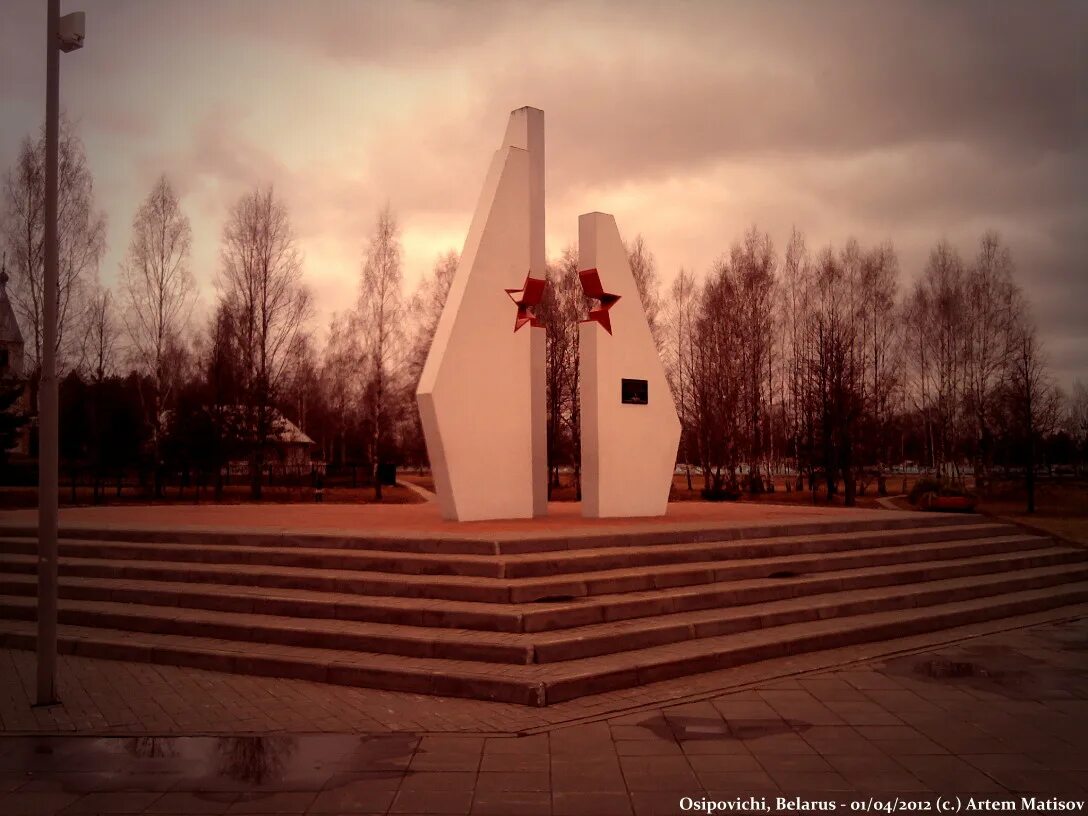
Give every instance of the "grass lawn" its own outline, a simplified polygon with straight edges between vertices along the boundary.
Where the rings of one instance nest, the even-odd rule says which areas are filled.
[[[1027,526],[1077,544],[1088,546],[1088,481],[1071,479],[1043,480],[1038,483],[1036,489],[1036,511],[1033,515],[1026,512],[1026,495],[1022,482],[1005,482],[997,484],[982,497],[978,507],[980,512]]]
[[[745,493],[737,501],[779,504],[812,504],[827,505],[826,488],[820,484],[815,491],[793,489],[793,478],[787,486],[787,479],[780,476],[774,479],[774,491],[753,496]],[[692,489],[688,489],[687,474],[678,474],[674,476],[670,502],[702,501],[703,477],[693,469],[691,476]],[[551,488],[551,501],[576,501],[572,474],[564,473],[560,477],[560,486]],[[912,476],[903,477],[897,475],[886,480],[889,496],[909,489],[916,477]],[[868,485],[866,492],[857,496],[857,507],[874,508],[881,506],[877,503],[877,487],[875,481]],[[839,493],[831,498],[830,506],[844,506],[841,488]]]

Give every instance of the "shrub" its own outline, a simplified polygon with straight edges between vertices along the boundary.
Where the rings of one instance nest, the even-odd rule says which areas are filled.
[[[917,504],[920,498],[927,493],[940,493],[943,484],[937,479],[932,477],[922,477],[915,482],[908,494],[908,501],[913,505]]]
[[[917,480],[908,494],[908,501],[913,505],[918,504],[922,497],[931,493],[937,496],[960,496],[968,498],[976,498],[974,493],[965,489],[962,485],[940,480],[933,477],[924,477]]]
[[[740,499],[741,495],[741,490],[735,485],[733,486],[726,486],[719,489],[708,488],[704,488],[701,492],[702,497],[708,501],[736,501]]]

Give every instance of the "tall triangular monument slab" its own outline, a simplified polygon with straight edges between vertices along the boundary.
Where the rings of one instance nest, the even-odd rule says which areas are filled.
[[[680,437],[681,427],[671,392],[614,216],[597,212],[579,216],[579,273],[584,293],[596,303],[580,327],[581,476],[583,516],[592,517],[657,516],[666,513]]]
[[[453,281],[416,392],[436,491],[444,518],[461,521],[506,518],[526,518],[547,513],[545,391],[545,331],[532,316],[547,277],[544,238],[544,122],[541,110],[527,107],[512,111],[502,145],[492,159]]]

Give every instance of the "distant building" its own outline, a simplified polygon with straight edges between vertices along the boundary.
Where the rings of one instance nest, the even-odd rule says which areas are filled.
[[[6,385],[13,382],[22,388],[22,393],[9,410],[30,414],[31,409],[29,384],[24,373],[24,341],[6,290],[8,279],[6,267],[0,267],[0,381]],[[28,455],[30,447],[30,422],[22,427],[15,445],[9,452]]]
[[[273,411],[272,429],[268,436],[269,445],[274,451],[279,463],[289,469],[309,468],[311,463],[311,452],[315,444],[314,440],[307,435],[297,426],[277,411]]]
[[[273,408],[270,412],[270,428],[266,438],[265,466],[280,471],[310,471],[312,467],[311,454],[316,443],[295,424],[283,416],[281,412]],[[238,404],[221,408],[228,422],[237,427],[245,426],[246,408]],[[244,475],[248,473],[249,463],[245,460],[230,461],[229,470],[230,475]],[[163,425],[168,426],[171,421],[172,411],[163,411],[162,416]]]

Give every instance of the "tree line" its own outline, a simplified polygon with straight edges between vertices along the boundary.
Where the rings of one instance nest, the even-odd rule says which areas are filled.
[[[882,491],[889,469],[908,461],[951,482],[1020,469],[1030,484],[1038,461],[1083,463],[1088,449],[1088,391],[1080,384],[1064,396],[1050,378],[1009,249],[995,233],[986,233],[967,257],[945,240],[937,242],[916,282],[904,286],[896,250],[889,242],[866,247],[854,240],[812,251],[796,229],[780,254],[769,235],[753,226],[701,276],[682,269],[662,292],[655,258],[640,235],[627,245],[631,268],[672,386],[683,429],[678,457],[689,487],[713,499],[775,489],[820,489],[850,504],[873,483]],[[314,457],[331,473],[359,470],[380,500],[382,463],[424,468],[427,456],[413,394],[458,261],[457,252],[446,252],[411,291],[405,291],[398,220],[388,205],[377,214],[361,251],[354,301],[334,314],[319,346],[303,259],[286,204],[271,186],[257,186],[234,201],[222,226],[213,302],[201,309],[191,266],[192,226],[168,177],[157,179],[133,218],[129,243],[113,288],[100,285],[97,272],[105,249],[106,216],[95,206],[93,181],[80,139],[67,121],[62,126],[60,173],[60,295],[58,357],[62,367],[62,456],[91,475],[97,496],[108,481],[136,471],[147,492],[161,496],[165,483],[181,480],[221,492],[231,463],[244,462],[254,499],[275,469],[272,439],[279,416],[288,418],[315,441]],[[549,489],[579,485],[578,324],[589,310],[577,277],[577,251],[568,246],[548,266],[549,285],[537,316],[546,326]],[[42,330],[44,139],[27,139],[4,180],[2,239],[11,297],[27,343],[27,377],[33,390],[40,370]]]
[[[785,475],[786,489],[822,488],[829,498],[840,491],[847,506],[873,482],[882,493],[889,469],[909,462],[951,484],[963,486],[969,473],[978,487],[998,472],[1024,471],[1031,505],[1036,467],[1043,461],[1083,464],[1088,448],[1084,418],[1088,397],[1079,383],[1067,400],[1049,376],[1025,294],[1016,282],[1012,254],[995,232],[985,232],[969,259],[945,239],[937,242],[914,285],[903,287],[897,253],[889,242],[866,247],[855,240],[811,252],[796,228],[779,256],[769,235],[753,227],[716,263],[702,282],[682,271],[672,285],[666,305],[666,358],[684,429],[681,459],[694,463],[705,477],[706,495],[765,491],[775,475]]]

